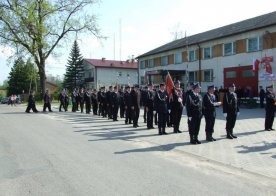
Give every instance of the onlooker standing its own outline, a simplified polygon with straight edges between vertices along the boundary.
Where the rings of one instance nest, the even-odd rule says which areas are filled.
[[[276,102],[275,94],[273,92],[273,86],[271,85],[266,87],[266,97],[265,95],[266,100],[266,104],[265,111],[266,109],[265,122],[265,129],[266,131],[270,131],[275,130],[272,127],[273,125],[275,113],[275,100]]]

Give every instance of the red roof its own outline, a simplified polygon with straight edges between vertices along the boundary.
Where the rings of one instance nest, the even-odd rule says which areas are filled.
[[[102,59],[83,59],[86,61],[90,64],[96,67],[114,68],[122,68],[133,69],[137,69],[137,62],[129,61],[123,61],[109,60],[105,60],[104,58]]]

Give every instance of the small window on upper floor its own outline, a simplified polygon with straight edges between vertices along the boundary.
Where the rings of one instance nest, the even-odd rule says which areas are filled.
[[[168,56],[162,56],[161,59],[161,66],[165,66],[168,65]]]
[[[182,63],[182,53],[178,52],[180,53],[175,53],[174,56],[174,64],[178,64]]]
[[[145,61],[140,61],[140,69],[145,69]]]
[[[148,67],[154,67],[154,59],[149,59],[148,62]]]
[[[189,57],[188,55],[189,58],[189,62],[195,61],[196,60],[195,51],[196,50],[193,50],[189,51]]]
[[[212,58],[212,52],[211,47],[205,47],[207,48],[203,48],[203,59],[208,59]]]
[[[254,38],[248,38],[247,41],[247,52],[252,52],[262,50],[263,46],[262,39],[262,37],[256,37]]]
[[[224,50],[223,49],[224,53],[224,56],[227,56],[232,55],[236,53],[236,43],[235,42],[231,42],[229,43],[225,43],[223,48]]]

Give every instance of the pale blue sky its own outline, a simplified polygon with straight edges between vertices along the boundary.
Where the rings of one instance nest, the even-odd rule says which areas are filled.
[[[230,1],[218,0],[211,0],[207,1],[203,0],[132,0],[102,0],[101,4],[95,4],[91,10],[98,16],[98,24],[102,30],[102,34],[109,38],[101,42],[97,41],[93,36],[87,35],[80,35],[78,40],[81,51],[84,58],[98,58],[114,59],[114,47],[115,49],[115,60],[125,60],[132,55],[137,56],[173,40],[172,32],[183,31],[183,37],[186,30],[188,36],[205,31],[264,14],[275,11],[276,1],[272,0],[254,0],[248,1],[234,0]],[[61,55],[57,58],[50,57],[47,61],[46,70],[47,74],[58,75],[62,76],[65,71],[65,66],[73,41],[72,42],[67,42],[59,52]],[[0,85],[8,76],[11,65],[7,65],[6,58],[10,53],[9,50],[0,47]],[[121,19],[121,56],[120,53],[120,41],[119,37],[120,21]],[[114,34],[115,36],[115,48],[114,45]]]

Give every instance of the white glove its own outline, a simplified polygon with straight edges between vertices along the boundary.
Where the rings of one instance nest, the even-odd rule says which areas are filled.
[[[227,117],[227,113],[223,113],[224,117],[226,118]]]
[[[237,116],[241,115],[240,114],[240,112],[237,112]]]
[[[191,121],[192,119],[192,117],[188,117],[188,120]]]
[[[153,111],[154,116],[156,113],[156,111]]]
[[[171,113],[171,110],[169,108],[168,112]]]
[[[182,102],[182,98],[179,97],[178,100],[178,102],[182,103],[180,102]]]

